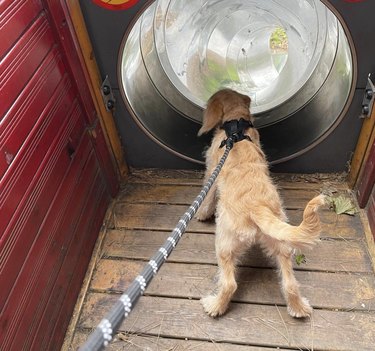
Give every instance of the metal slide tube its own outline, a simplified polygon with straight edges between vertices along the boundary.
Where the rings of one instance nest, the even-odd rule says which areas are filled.
[[[192,1],[160,0],[152,3],[143,13],[123,41],[119,61],[119,72],[120,90],[136,121],[155,141],[168,150],[184,158],[203,164],[202,151],[209,142],[209,138],[195,138],[201,123],[202,113],[207,99],[220,88],[228,87],[250,96],[252,100],[251,111],[255,116],[255,125],[260,131],[265,152],[272,163],[278,163],[302,153],[327,136],[337,122],[348,101],[352,87],[353,67],[350,47],[341,24],[331,11],[319,0],[228,0]],[[290,143],[290,135],[298,135],[297,139]]]

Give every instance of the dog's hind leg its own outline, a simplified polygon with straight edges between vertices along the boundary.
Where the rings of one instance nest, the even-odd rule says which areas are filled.
[[[215,317],[224,314],[233,295],[237,288],[237,284],[235,278],[235,260],[230,252],[221,252],[218,254],[219,274],[218,290],[216,295],[210,295],[206,297],[201,300],[203,306],[206,313],[212,317]]]
[[[295,277],[292,264],[292,253],[284,254],[286,253],[279,253],[276,257],[278,262],[281,278],[282,291],[286,300],[288,313],[292,316],[297,318],[301,318],[310,316],[312,312],[312,308],[309,303],[307,299],[301,296],[298,283]]]
[[[204,309],[208,315],[215,317],[224,314],[228,306],[231,299],[237,288],[237,285],[235,277],[236,265],[237,261],[243,250],[236,239],[226,231],[218,226],[216,236],[216,254],[218,262],[218,267],[219,269],[217,293],[206,297],[201,300]]]

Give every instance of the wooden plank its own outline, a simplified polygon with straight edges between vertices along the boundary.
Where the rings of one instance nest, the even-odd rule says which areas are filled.
[[[23,140],[21,149],[13,160],[1,170],[0,199],[0,205],[2,212],[0,219],[0,236],[2,236],[17,208],[28,193],[29,185],[33,180],[43,159],[48,152],[52,152],[52,148],[54,137],[57,132],[56,128],[66,122],[67,116],[71,116],[78,107],[75,103],[74,92],[66,82],[58,86],[59,91],[55,93],[49,89],[56,89],[55,81],[63,80],[64,69],[58,51],[52,50],[37,72],[46,80],[46,84],[35,85],[41,81],[34,78],[25,88],[25,92],[19,95],[23,100],[20,105],[18,100],[14,105],[19,108],[18,113],[12,114],[15,110],[11,109],[6,117],[16,116],[16,123],[12,126],[12,118],[1,121],[0,128],[0,143],[1,153],[5,154],[7,147],[4,142],[12,144],[11,139],[18,138],[18,132],[21,136],[20,127],[29,124],[23,120],[27,118],[36,122],[32,125],[32,129],[27,134],[27,139]],[[36,85],[50,92],[50,96],[42,94],[35,94]],[[69,93],[61,96],[60,92],[65,90]],[[48,72],[46,76],[41,72]],[[6,169],[6,174],[1,172]]]
[[[218,319],[208,318],[197,300],[214,290],[217,269],[214,248],[214,222],[204,224],[194,220],[189,224],[188,230],[150,285],[110,346],[110,350],[185,350],[264,351],[268,349],[351,350],[372,350],[375,340],[373,325],[375,321],[375,282],[369,257],[363,239],[363,228],[359,217],[339,216],[327,209],[320,211],[323,224],[323,240],[310,252],[306,252],[307,264],[295,267],[302,294],[309,299],[315,309],[312,320],[296,320],[287,315],[284,299],[279,288],[278,277],[273,262],[265,257],[257,247],[253,248],[238,270],[239,287],[226,315]],[[139,273],[150,258],[164,242],[192,200],[199,191],[202,174],[194,176],[195,171],[141,170],[132,174],[130,179],[133,184],[128,184],[114,206],[113,230],[108,230],[79,322],[72,349],[83,343],[89,333],[112,307],[120,295]],[[304,202],[329,183],[330,179],[318,176],[304,186],[308,178],[279,175],[278,184],[282,184],[289,217],[292,223],[297,224],[301,219]],[[341,189],[346,189],[346,184],[340,179]]]
[[[58,121],[53,121],[54,126],[62,124],[71,113],[71,107],[76,99],[74,90],[68,76],[64,75],[64,68],[59,53],[54,49],[41,64],[33,76],[18,94],[18,98],[7,111],[7,113],[1,122],[0,129],[0,152],[12,156],[7,160],[0,160],[0,178],[8,171],[18,163],[25,148],[28,149],[32,147],[31,139],[38,137],[38,131],[43,128],[44,122],[56,116],[52,116],[59,110],[63,110],[61,116]]]
[[[53,334],[49,337],[44,338],[49,342],[48,349],[53,350],[56,345],[61,345],[63,341],[64,335],[60,332],[67,329],[70,319],[67,319],[67,315],[71,316],[79,293],[82,281],[85,275],[86,269],[92,253],[98,233],[102,225],[106,210],[110,198],[106,188],[103,177],[100,181],[102,185],[97,185],[94,191],[96,197],[96,201],[90,201],[96,205],[93,214],[84,213],[81,219],[80,227],[77,228],[76,235],[80,238],[73,241],[67,255],[65,265],[72,265],[74,262],[73,255],[73,251],[77,252],[79,250],[79,254],[74,269],[71,268],[64,274],[70,278],[69,284],[66,288],[67,292],[61,304],[61,307],[57,322],[53,327]],[[82,227],[85,221],[90,223],[84,230]],[[61,277],[64,281],[63,286],[67,286],[67,281],[66,277]],[[79,242],[84,244],[77,250],[75,247]],[[48,317],[48,310],[44,313]],[[52,300],[56,303],[57,300]]]
[[[182,215],[184,214],[188,207],[184,205],[149,204],[120,203],[115,205],[114,210],[114,224],[116,228],[131,228],[164,230],[169,231],[173,230]],[[214,233],[215,229],[215,225],[213,221],[201,222],[193,218],[189,225],[189,231],[208,233]]]
[[[45,308],[50,307],[48,300],[54,283],[54,279],[60,268],[59,264],[63,258],[66,250],[62,250],[65,241],[71,237],[72,233],[69,228],[69,223],[64,226],[63,219],[67,211],[70,213],[66,217],[70,219],[71,223],[76,219],[79,206],[68,206],[72,203],[79,205],[82,197],[83,200],[87,188],[91,167],[86,166],[90,153],[90,147],[88,139],[84,138],[77,152],[76,156],[72,161],[71,165],[66,166],[67,172],[62,179],[59,187],[53,190],[56,194],[55,198],[49,200],[47,196],[42,196],[50,207],[37,234],[33,234],[31,225],[27,226],[27,235],[34,237],[34,242],[24,259],[18,252],[14,257],[21,257],[22,264],[15,277],[11,276],[14,281],[11,292],[2,308],[2,317],[8,320],[7,326],[3,328],[0,337],[0,344],[10,350],[13,343],[15,349],[22,349],[22,342],[25,349],[29,349],[33,339],[37,334],[35,329],[40,321],[41,314]],[[5,293],[7,285],[2,278],[3,293]],[[43,208],[42,204],[39,200],[38,207],[39,211]],[[65,164],[62,162],[56,162],[60,167]],[[21,237],[21,244],[26,243],[25,239]],[[17,262],[13,259],[12,262],[14,266]],[[86,181],[80,184],[79,179]],[[17,338],[17,333],[23,335]],[[50,315],[49,322],[53,320]],[[65,290],[60,288],[60,293]],[[50,178],[56,179],[56,175]],[[51,306],[56,306],[53,302]]]
[[[154,169],[132,169],[129,182],[134,183],[162,184],[177,185],[194,185],[201,186],[203,182],[204,170],[188,170]],[[346,182],[346,174],[342,173],[330,174],[321,173],[317,174],[296,174],[274,173],[271,176],[280,188],[295,189],[314,189],[318,191],[323,187],[327,188],[329,187],[342,190],[344,189],[348,189]]]
[[[143,296],[138,302],[133,311],[121,326],[119,331],[139,334],[140,333],[170,337],[222,342],[228,342],[236,344],[259,345],[271,347],[279,347],[342,351],[353,350],[359,350],[363,351],[372,350],[375,342],[375,314],[371,313],[349,312],[338,312],[322,310],[315,310],[311,320],[297,320],[289,316],[285,307],[232,303],[225,316],[217,319],[212,319],[205,314],[199,301],[193,300],[178,299]],[[118,299],[120,295],[96,294],[88,295],[86,305],[82,312],[79,328],[94,328]]]
[[[17,98],[23,88],[34,74],[49,52],[54,44],[53,34],[46,16],[39,15],[28,28],[24,28],[24,32],[20,38],[2,58],[0,62],[0,117],[4,116]]]
[[[68,234],[70,235],[62,235],[54,240],[55,246],[49,249],[49,259],[44,261],[43,273],[48,276],[48,282],[42,292],[35,287],[33,295],[34,300],[29,299],[31,306],[40,306],[44,300],[44,306],[33,311],[34,318],[39,317],[37,323],[31,323],[24,317],[19,325],[26,324],[29,328],[29,332],[35,328],[35,339],[28,341],[26,337],[16,336],[16,340],[23,340],[23,347],[31,349],[31,345],[38,345],[39,349],[46,350],[55,328],[66,330],[67,316],[71,314],[75,302],[74,298],[67,302],[63,303],[66,295],[77,293],[80,288],[69,290],[71,279],[79,286],[82,280],[78,275],[73,276],[75,262],[82,254],[82,244],[91,225],[90,219],[95,216],[100,199],[96,197],[102,193],[103,186],[92,151],[85,166],[85,172],[72,190],[72,197],[67,205],[74,203],[78,206],[66,206],[65,210],[61,217],[61,222],[58,229],[60,233]],[[61,309],[64,311],[62,321],[58,321]],[[94,243],[85,242],[85,247],[92,247]],[[54,345],[60,345],[61,341],[54,340]],[[61,330],[58,335],[61,339]],[[75,257],[71,254],[75,251]],[[23,330],[27,330],[26,326]]]
[[[365,272],[372,273],[371,263],[365,246],[363,242],[336,240],[321,240],[311,252],[306,252],[307,264],[295,267],[301,270],[312,270],[332,272]],[[165,232],[134,230],[109,230],[103,244],[103,249],[102,253],[103,257],[114,257],[147,260],[159,249],[169,235],[169,232]],[[199,234],[185,233],[169,258],[170,262],[189,263],[216,264],[216,260],[214,248],[214,235],[208,234]],[[255,247],[243,259],[242,265],[253,267],[274,267],[271,261],[265,257],[260,250]]]
[[[181,205],[149,204],[117,203],[114,208],[114,226],[118,228],[158,230],[170,231],[174,229],[179,219],[187,209],[187,206]],[[327,210],[320,210],[320,217],[323,225],[322,230],[322,237],[326,237],[350,239],[363,239],[363,228],[359,216],[337,215],[335,212]],[[204,222],[200,222],[193,218],[187,229],[192,232],[205,233],[215,233],[215,225],[214,221]],[[291,224],[296,225],[300,223],[302,219],[302,210],[286,210]]]
[[[323,188],[329,190],[344,190],[349,188],[346,181],[347,176],[346,173],[316,173],[306,174],[284,173],[271,173],[271,176],[277,185],[282,188],[287,189],[313,189],[320,190]]]
[[[296,277],[301,286],[301,292],[310,302],[314,308],[319,308],[345,310],[375,310],[375,282],[372,276],[361,274],[331,273],[296,271]],[[211,265],[185,264],[170,263],[166,262],[152,281],[146,290],[145,295],[199,299],[213,291],[216,285],[217,268]],[[280,289],[277,271],[270,269],[256,269],[244,267],[239,267],[237,274],[238,290],[232,300],[237,302],[286,305]],[[141,261],[101,259],[93,277],[91,289],[103,292],[123,292],[142,270],[146,263]]]
[[[161,185],[157,184],[129,183],[125,187],[120,193],[117,199],[118,202],[137,203],[156,203],[190,205],[199,193],[201,188],[200,186]],[[304,208],[309,200],[320,193],[315,189],[295,189],[285,190],[281,189],[280,193],[287,208]]]
[[[84,128],[81,113],[77,105],[73,104],[74,110],[69,112],[70,119],[62,120],[68,116],[64,115],[65,109],[61,107],[72,100],[65,100],[59,102],[60,108],[53,108],[50,112],[51,116],[44,131],[39,131],[39,138],[34,138],[29,153],[22,155],[22,159],[28,158],[21,169],[16,169],[9,174],[8,180],[12,187],[0,187],[0,192],[7,195],[3,201],[6,205],[1,209],[4,217],[0,219],[0,231],[2,226],[6,228],[0,241],[0,283],[2,288],[0,292],[0,306],[9,298],[8,294],[16,297],[18,291],[14,289],[14,284],[19,277],[20,273],[25,267],[25,259],[31,259],[34,263],[30,266],[36,269],[40,268],[39,264],[34,261],[35,256],[39,258],[39,254],[29,254],[35,249],[39,252],[48,252],[45,246],[35,248],[40,233],[40,229],[45,223],[50,210],[52,202],[57,201],[55,196],[64,177],[61,167],[66,170],[72,163],[72,159],[66,151],[66,146],[70,140],[74,140],[82,135]],[[5,215],[9,213],[13,206],[14,214],[6,221]],[[21,188],[27,180],[29,175],[31,179],[25,190]],[[53,234],[55,227],[51,226],[48,234]],[[55,125],[61,121],[61,127],[58,131]],[[60,196],[59,200],[63,203],[64,197]],[[45,238],[47,242],[52,243],[51,239]],[[18,197],[19,201],[15,203]],[[33,169],[37,169],[32,173]]]
[[[136,169],[132,168],[130,173],[129,182],[134,183],[162,184],[178,185],[193,185],[198,186],[202,185],[204,174],[204,170],[185,170],[163,169]]]
[[[14,43],[25,30],[25,29],[42,10],[42,6],[41,1],[37,0],[35,1],[2,1],[0,9],[0,37],[2,38],[0,42],[0,57],[4,57],[5,54]]]
[[[199,341],[184,339],[171,339],[155,336],[133,334],[119,333],[105,350],[111,351],[124,351],[151,351],[155,350],[162,351],[270,351],[270,349],[262,347],[242,345],[236,345],[228,343],[209,341]],[[87,340],[89,333],[84,331],[77,331],[71,346],[69,350],[76,350]],[[278,348],[279,351],[286,351],[288,350]]]

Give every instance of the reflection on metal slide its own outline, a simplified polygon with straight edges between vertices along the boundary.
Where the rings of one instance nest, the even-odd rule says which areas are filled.
[[[220,88],[228,87],[250,96],[252,100],[251,109],[256,118],[256,127],[260,129],[263,143],[270,161],[276,163],[292,158],[308,149],[326,135],[340,117],[352,89],[353,67],[350,47],[342,26],[333,13],[320,0],[305,0],[199,1],[160,0],[150,4],[135,23],[128,35],[124,37],[120,57],[120,89],[138,123],[160,144],[182,157],[199,163],[203,162],[202,151],[208,140],[196,138],[196,133],[200,126],[202,111],[208,98]]]

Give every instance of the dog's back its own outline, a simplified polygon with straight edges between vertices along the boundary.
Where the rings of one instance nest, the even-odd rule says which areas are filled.
[[[319,236],[320,231],[319,218],[316,213],[317,208],[324,203],[324,197],[320,196],[313,199],[306,207],[304,220],[299,227],[294,227],[286,223],[286,218],[279,194],[269,174],[268,165],[260,144],[258,131],[254,127],[249,127],[244,131],[244,135],[249,138],[235,143],[217,180],[217,192],[219,216],[233,217],[247,225],[258,227],[261,232],[278,240],[289,242],[291,246],[299,248],[313,244]],[[247,119],[252,122],[253,118],[250,113],[250,98],[229,89],[225,89],[214,94],[209,100],[200,132],[216,128],[211,146],[206,155],[207,165],[213,166],[222,157],[223,149],[219,147],[227,134],[219,127],[224,123],[231,120]],[[246,220],[240,220],[243,216]],[[243,232],[247,228],[242,228]]]

